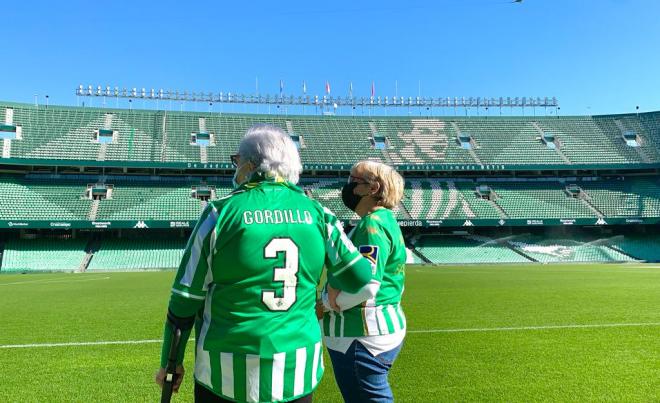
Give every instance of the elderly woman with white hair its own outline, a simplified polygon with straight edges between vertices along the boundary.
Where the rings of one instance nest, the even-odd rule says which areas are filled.
[[[342,198],[345,205],[361,217],[361,221],[348,236],[372,265],[371,281],[356,293],[337,290],[330,281],[323,296],[323,302],[328,312],[324,315],[322,323],[324,339],[332,361],[336,380],[345,402],[392,402],[393,396],[388,381],[388,373],[401,348],[406,332],[406,321],[401,306],[401,299],[404,288],[406,251],[402,234],[392,210],[399,204],[403,196],[404,180],[392,167],[373,161],[360,161],[352,167],[349,180],[342,190]],[[329,273],[327,278],[332,279],[333,274]]]
[[[169,377],[165,366],[178,366],[173,387],[176,392],[181,384],[183,354],[191,329],[195,324],[195,402],[237,402],[309,402],[323,372],[321,336],[315,312],[316,291],[324,264],[332,278],[332,286],[347,292],[357,292],[371,279],[370,265],[346,237],[332,212],[306,196],[296,185],[302,168],[296,147],[288,135],[275,126],[257,125],[248,130],[232,160],[235,167],[234,182],[236,190],[226,197],[209,203],[191,235],[172,288],[161,356],[161,366],[155,381],[162,386]],[[180,332],[181,343],[175,342]]]

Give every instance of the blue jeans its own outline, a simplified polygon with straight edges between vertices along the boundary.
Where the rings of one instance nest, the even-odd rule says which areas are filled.
[[[361,343],[355,340],[345,354],[329,349],[328,350],[333,366],[336,381],[346,403],[361,403],[365,402],[380,403],[393,402],[393,396],[388,381],[388,373],[401,348],[402,344],[391,350],[374,357]]]

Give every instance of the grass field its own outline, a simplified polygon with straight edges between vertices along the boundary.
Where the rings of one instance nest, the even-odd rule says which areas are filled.
[[[660,401],[660,267],[647,265],[521,265],[517,266],[409,266],[404,303],[409,332],[402,352],[389,377],[398,402],[480,401]],[[164,272],[9,275],[0,275],[0,402],[59,402],[64,401],[157,402],[159,393],[152,379],[158,365],[160,342],[161,333],[173,271]],[[315,395],[315,402],[341,402],[327,358],[327,372]],[[187,381],[175,401],[191,401],[192,354],[186,354]],[[100,341],[143,341],[133,344],[46,346],[42,344]]]

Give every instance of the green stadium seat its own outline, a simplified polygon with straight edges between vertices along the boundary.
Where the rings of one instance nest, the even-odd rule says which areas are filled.
[[[167,269],[177,268],[182,259],[187,239],[176,238],[160,239],[107,239],[102,242],[99,250],[95,252],[86,271],[119,270],[123,271]]]
[[[463,236],[428,236],[424,235],[414,244],[417,250],[433,263],[440,264],[466,264],[489,263],[522,263],[531,261],[506,246],[487,239],[472,238]]]
[[[635,259],[617,250],[611,246],[607,240],[600,240],[595,238],[581,237],[577,235],[572,235],[570,239],[558,239],[536,236],[518,236],[511,240],[507,241],[509,245],[525,255],[539,262],[546,263],[573,262],[622,262],[635,261]]]
[[[5,248],[2,258],[1,272],[38,272],[61,271],[77,271],[86,255],[85,248],[87,241],[83,239],[25,239],[23,240],[8,240],[5,244]]]

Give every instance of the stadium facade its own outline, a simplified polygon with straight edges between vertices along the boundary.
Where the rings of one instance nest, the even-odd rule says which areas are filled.
[[[652,261],[660,259],[660,239],[655,235],[660,221],[660,112],[596,116],[538,117],[441,117],[435,116],[363,117],[258,115],[42,106],[0,102],[0,254],[0,272],[51,270],[119,270],[172,268],[178,264],[187,236],[206,203],[230,192],[233,169],[229,161],[246,129],[256,123],[269,123],[283,128],[298,145],[305,171],[300,185],[350,225],[359,218],[341,204],[340,191],[353,162],[372,158],[394,166],[406,177],[405,198],[395,211],[411,249],[411,260],[429,263],[612,261]]]

